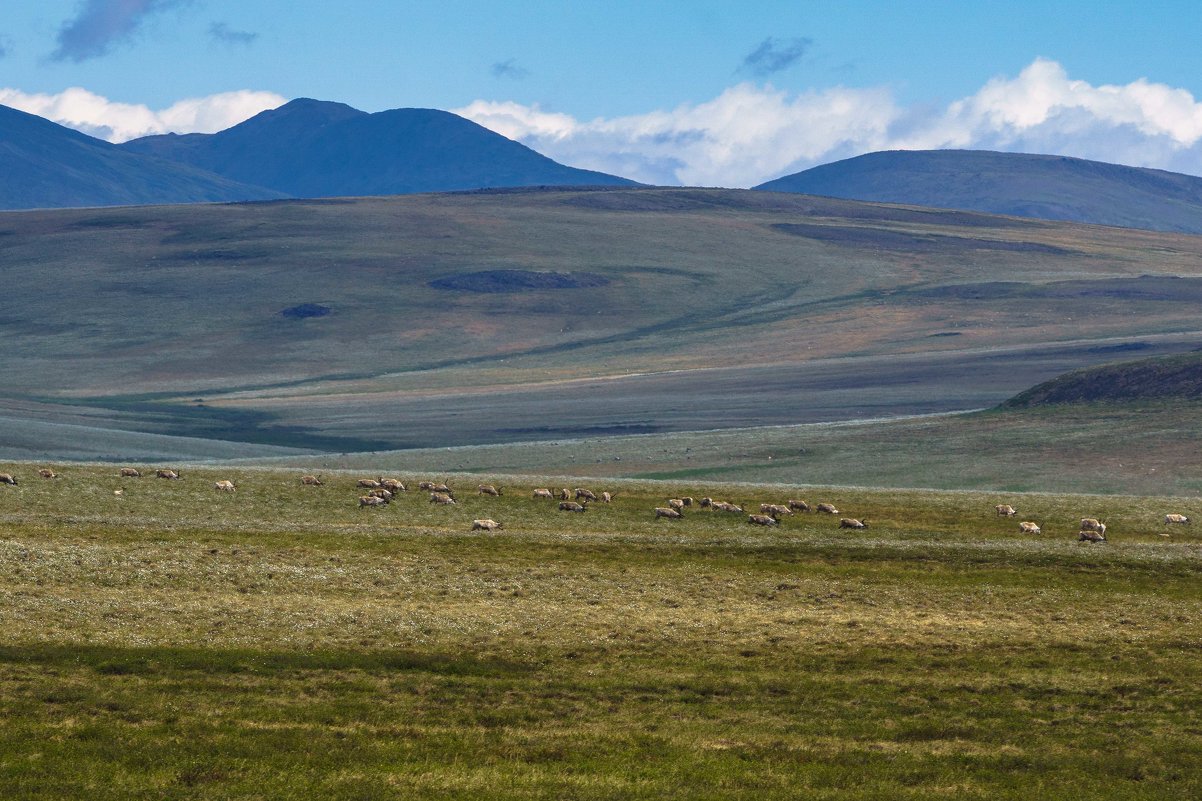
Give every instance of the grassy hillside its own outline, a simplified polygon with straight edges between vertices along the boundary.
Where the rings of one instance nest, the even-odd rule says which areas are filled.
[[[1050,404],[1083,403],[1125,403],[1152,400],[1186,400],[1196,402],[1202,399],[1202,352],[1193,352],[1176,356],[1128,361],[1075,371],[1041,384],[1023,392],[1006,402],[1007,407],[1017,408]]]
[[[1202,296],[1202,239],[749,191],[636,189],[600,191],[515,191],[387,198],[0,214],[0,331],[6,339],[1,407],[38,410],[33,419],[139,432],[341,452],[817,421],[985,407],[1072,368],[1112,360],[1121,353],[1166,354],[1202,345],[1196,307]]]
[[[983,151],[940,150],[876,152],[820,166],[764,183],[756,189],[795,192],[869,201],[887,202],[1166,231],[1202,233],[1202,178],[1159,170],[1124,166],[1061,156]]]
[[[840,532],[825,515],[787,517],[776,531],[752,528],[738,515],[696,512],[673,524],[649,515],[669,495],[707,493],[751,504],[793,497],[789,488],[614,481],[615,503],[570,516],[527,497],[531,484],[511,484],[499,500],[463,493],[461,507],[435,507],[413,492],[381,511],[355,508],[354,474],[328,474],[325,487],[301,487],[293,471],[184,471],[184,481],[117,480],[115,467],[67,466],[53,482],[32,478],[29,464],[0,464],[22,483],[0,489],[0,604],[6,624],[0,642],[0,783],[10,799],[232,798],[798,798],[1153,799],[1197,796],[1202,667],[1195,655],[1202,609],[1197,533],[1185,527],[1159,537],[1166,510],[1198,515],[1195,499],[805,489],[805,496],[872,521],[866,532]],[[1108,520],[1109,543],[1076,543],[1076,519],[1085,514]],[[1003,501],[1045,526],[1043,536],[1025,536],[992,510]],[[499,534],[470,533],[469,521],[484,515],[506,522]],[[211,481],[229,476],[240,488],[233,495],[214,492]]]

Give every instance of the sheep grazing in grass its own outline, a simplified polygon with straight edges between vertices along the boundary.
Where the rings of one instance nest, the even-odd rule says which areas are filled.
[[[174,480],[179,480],[180,476],[178,472],[172,469],[158,469],[156,472],[156,477],[161,479]]]
[[[59,476],[52,470],[48,468],[42,468],[38,470],[39,476],[44,479],[54,479]]]
[[[482,495],[486,495],[495,497],[500,496],[503,494],[499,489],[492,485],[482,484],[478,486],[478,493]]]
[[[455,505],[456,501],[447,493],[435,491],[430,493],[429,502],[440,505]]]
[[[1013,517],[1016,513],[1016,510],[1011,506],[1007,504],[999,504],[995,506],[995,511],[997,516]]]
[[[683,509],[685,505],[683,499],[677,499],[673,498],[668,500],[668,506],[672,509],[679,510]]]
[[[1104,533],[1094,530],[1081,530],[1078,534],[1078,541],[1087,541],[1096,543],[1106,541]]]
[[[1190,518],[1184,515],[1172,513],[1164,515],[1164,525],[1176,524],[1179,525],[1191,525]]]
[[[381,507],[389,503],[386,499],[376,496],[368,495],[359,497],[359,508],[370,507]]]
[[[827,503],[819,503],[816,508],[816,512],[834,515],[839,514],[839,510],[834,505]]]
[[[233,482],[229,480],[220,480],[215,482],[214,486],[216,490],[233,493],[237,490]]]
[[[582,513],[586,511],[588,505],[575,502],[576,501],[561,501],[558,506],[559,511],[576,512]]]
[[[18,485],[18,481],[14,475],[7,473],[0,473],[0,484],[10,485],[14,486]]]
[[[130,477],[139,478],[143,476],[140,471],[134,468],[125,467],[120,469],[119,474],[122,478]]]
[[[839,529],[863,529],[868,527],[868,523],[866,520],[862,520],[850,518],[841,518],[839,525]]]
[[[678,509],[674,508],[656,507],[654,511],[656,519],[662,518],[673,519],[682,519],[683,515]]]
[[[491,519],[475,519],[472,524],[472,531],[483,530],[492,532],[503,527],[501,523]]]
[[[1041,529],[1039,525],[1033,522],[1025,521],[1020,522],[1020,532],[1028,534],[1041,534]]]
[[[1095,518],[1082,518],[1080,522],[1080,531],[1091,531],[1096,532],[1104,536],[1106,531],[1106,524]]]
[[[806,512],[811,511],[811,507],[806,501],[798,499],[791,500],[788,500],[787,505],[790,509],[797,511]]]
[[[554,496],[552,492],[549,488],[537,488],[533,490],[532,497],[538,499],[549,499],[553,500]]]
[[[406,487],[400,480],[392,478],[387,478],[380,481],[382,488],[386,489],[394,493],[407,491]]]
[[[778,520],[770,515],[762,514],[750,514],[748,517],[748,523],[763,526],[775,526],[779,525]]]
[[[305,475],[300,478],[302,485],[310,486],[323,486],[323,483],[318,476],[310,475]]]
[[[590,490],[585,488],[576,488],[574,492],[575,498],[577,500],[597,501],[597,495]]]

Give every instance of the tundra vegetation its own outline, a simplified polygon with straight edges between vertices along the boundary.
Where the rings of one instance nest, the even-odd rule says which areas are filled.
[[[882,490],[693,482],[590,480],[615,496],[582,515],[561,514],[531,489],[573,483],[557,477],[463,476],[465,487],[486,480],[514,489],[499,497],[465,493],[456,506],[431,505],[424,493],[404,493],[371,514],[356,509],[358,473],[324,470],[322,491],[300,485],[301,471],[185,466],[185,481],[122,480],[113,466],[54,465],[61,478],[0,487],[0,715],[0,783],[6,799],[253,798],[566,798],[1131,799],[1199,797],[1202,753],[1202,594],[1200,540],[1188,526],[1163,539],[1164,514],[1196,515],[1197,498]],[[801,496],[821,499],[873,526],[849,533],[831,515],[795,514],[768,528],[747,525],[747,516],[699,510],[668,526],[650,513],[668,497],[715,497],[749,510]],[[1025,535],[994,507],[1009,502],[1043,526],[1040,536]],[[1078,542],[1083,517],[1107,521],[1105,543]],[[36,474],[36,464],[0,464],[17,479]],[[470,531],[473,520],[505,521],[498,531]],[[212,491],[218,479],[236,484],[235,496]],[[407,484],[426,476],[396,471]]]
[[[6,344],[0,411],[2,458],[38,460],[131,458],[189,461],[552,440],[602,434],[707,430],[984,408],[1070,369],[1131,357],[1197,349],[1202,239],[1189,236],[735,190],[657,189],[582,191],[568,189],[267,203],[0,213]],[[480,399],[499,391],[507,399],[504,416]],[[347,343],[373,343],[371,360]],[[45,292],[46,276],[54,276],[64,292]],[[699,395],[707,402],[681,406],[681,397]]]

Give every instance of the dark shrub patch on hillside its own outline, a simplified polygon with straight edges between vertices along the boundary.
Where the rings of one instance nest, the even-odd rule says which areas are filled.
[[[286,318],[301,319],[326,316],[331,313],[331,309],[323,305],[312,303],[305,303],[282,310],[280,314]]]
[[[592,273],[569,273],[515,270],[489,270],[453,275],[429,282],[432,288],[485,293],[509,293],[533,290],[586,288],[604,286],[610,283],[609,279]]]

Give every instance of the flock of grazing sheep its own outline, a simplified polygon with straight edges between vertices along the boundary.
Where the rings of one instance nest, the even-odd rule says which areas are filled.
[[[1078,541],[1099,542],[1105,542],[1106,524],[1096,518],[1090,517],[1080,518],[1079,530],[1077,536]],[[1191,525],[1190,518],[1184,515],[1170,512],[1163,517],[1164,526],[1175,525]],[[1028,534],[1042,534],[1042,529],[1037,523],[1029,521],[1021,521],[1019,525],[1020,532]],[[995,508],[996,516],[1010,518],[1017,515],[1017,511],[1009,504],[997,504]],[[1160,536],[1169,536],[1167,532],[1159,531]]]
[[[531,498],[558,501],[558,511],[582,513],[587,511],[589,502],[610,503],[615,495],[607,491],[596,493],[586,488],[563,488],[555,492],[548,488],[535,488]],[[777,526],[781,517],[799,512],[839,515],[839,510],[829,503],[819,503],[812,507],[805,500],[791,499],[782,504],[760,503],[759,513],[747,514],[747,523],[762,526]],[[668,498],[667,506],[654,508],[654,517],[675,520],[684,519],[685,509],[695,506],[710,512],[747,513],[739,505],[706,497],[695,502],[692,497]],[[356,489],[368,491],[358,497],[358,507],[381,507],[390,503],[397,493],[409,491],[399,479],[379,477],[375,479],[358,479]],[[421,481],[416,488],[429,492],[429,502],[440,505],[455,505],[454,490],[444,482]],[[1106,524],[1094,517],[1081,518],[1077,537],[1079,541],[1105,542]],[[471,530],[495,531],[503,528],[503,524],[490,518],[472,520]],[[868,520],[843,517],[838,521],[841,529],[868,529]],[[1170,512],[1163,517],[1164,526],[1191,524],[1190,517]],[[479,495],[497,497],[503,495],[502,490],[490,484],[479,484],[476,491]],[[1026,534],[1042,534],[1042,527],[1033,521],[1019,522],[1019,532]],[[1010,504],[999,504],[994,507],[997,517],[1014,518],[1018,513]],[[157,478],[178,481],[181,477],[177,470],[161,468],[154,471]],[[219,480],[213,483],[216,491],[235,493],[237,488],[232,480]],[[122,467],[118,475],[122,478],[140,478],[144,475],[138,468]],[[300,478],[301,484],[307,486],[324,486],[320,476],[305,475]],[[9,473],[0,473],[0,485],[18,485],[17,477]],[[56,479],[59,475],[49,468],[40,468],[37,472],[41,479]],[[117,489],[113,495],[121,496],[125,490]],[[1160,531],[1161,536],[1168,536],[1167,532]]]

